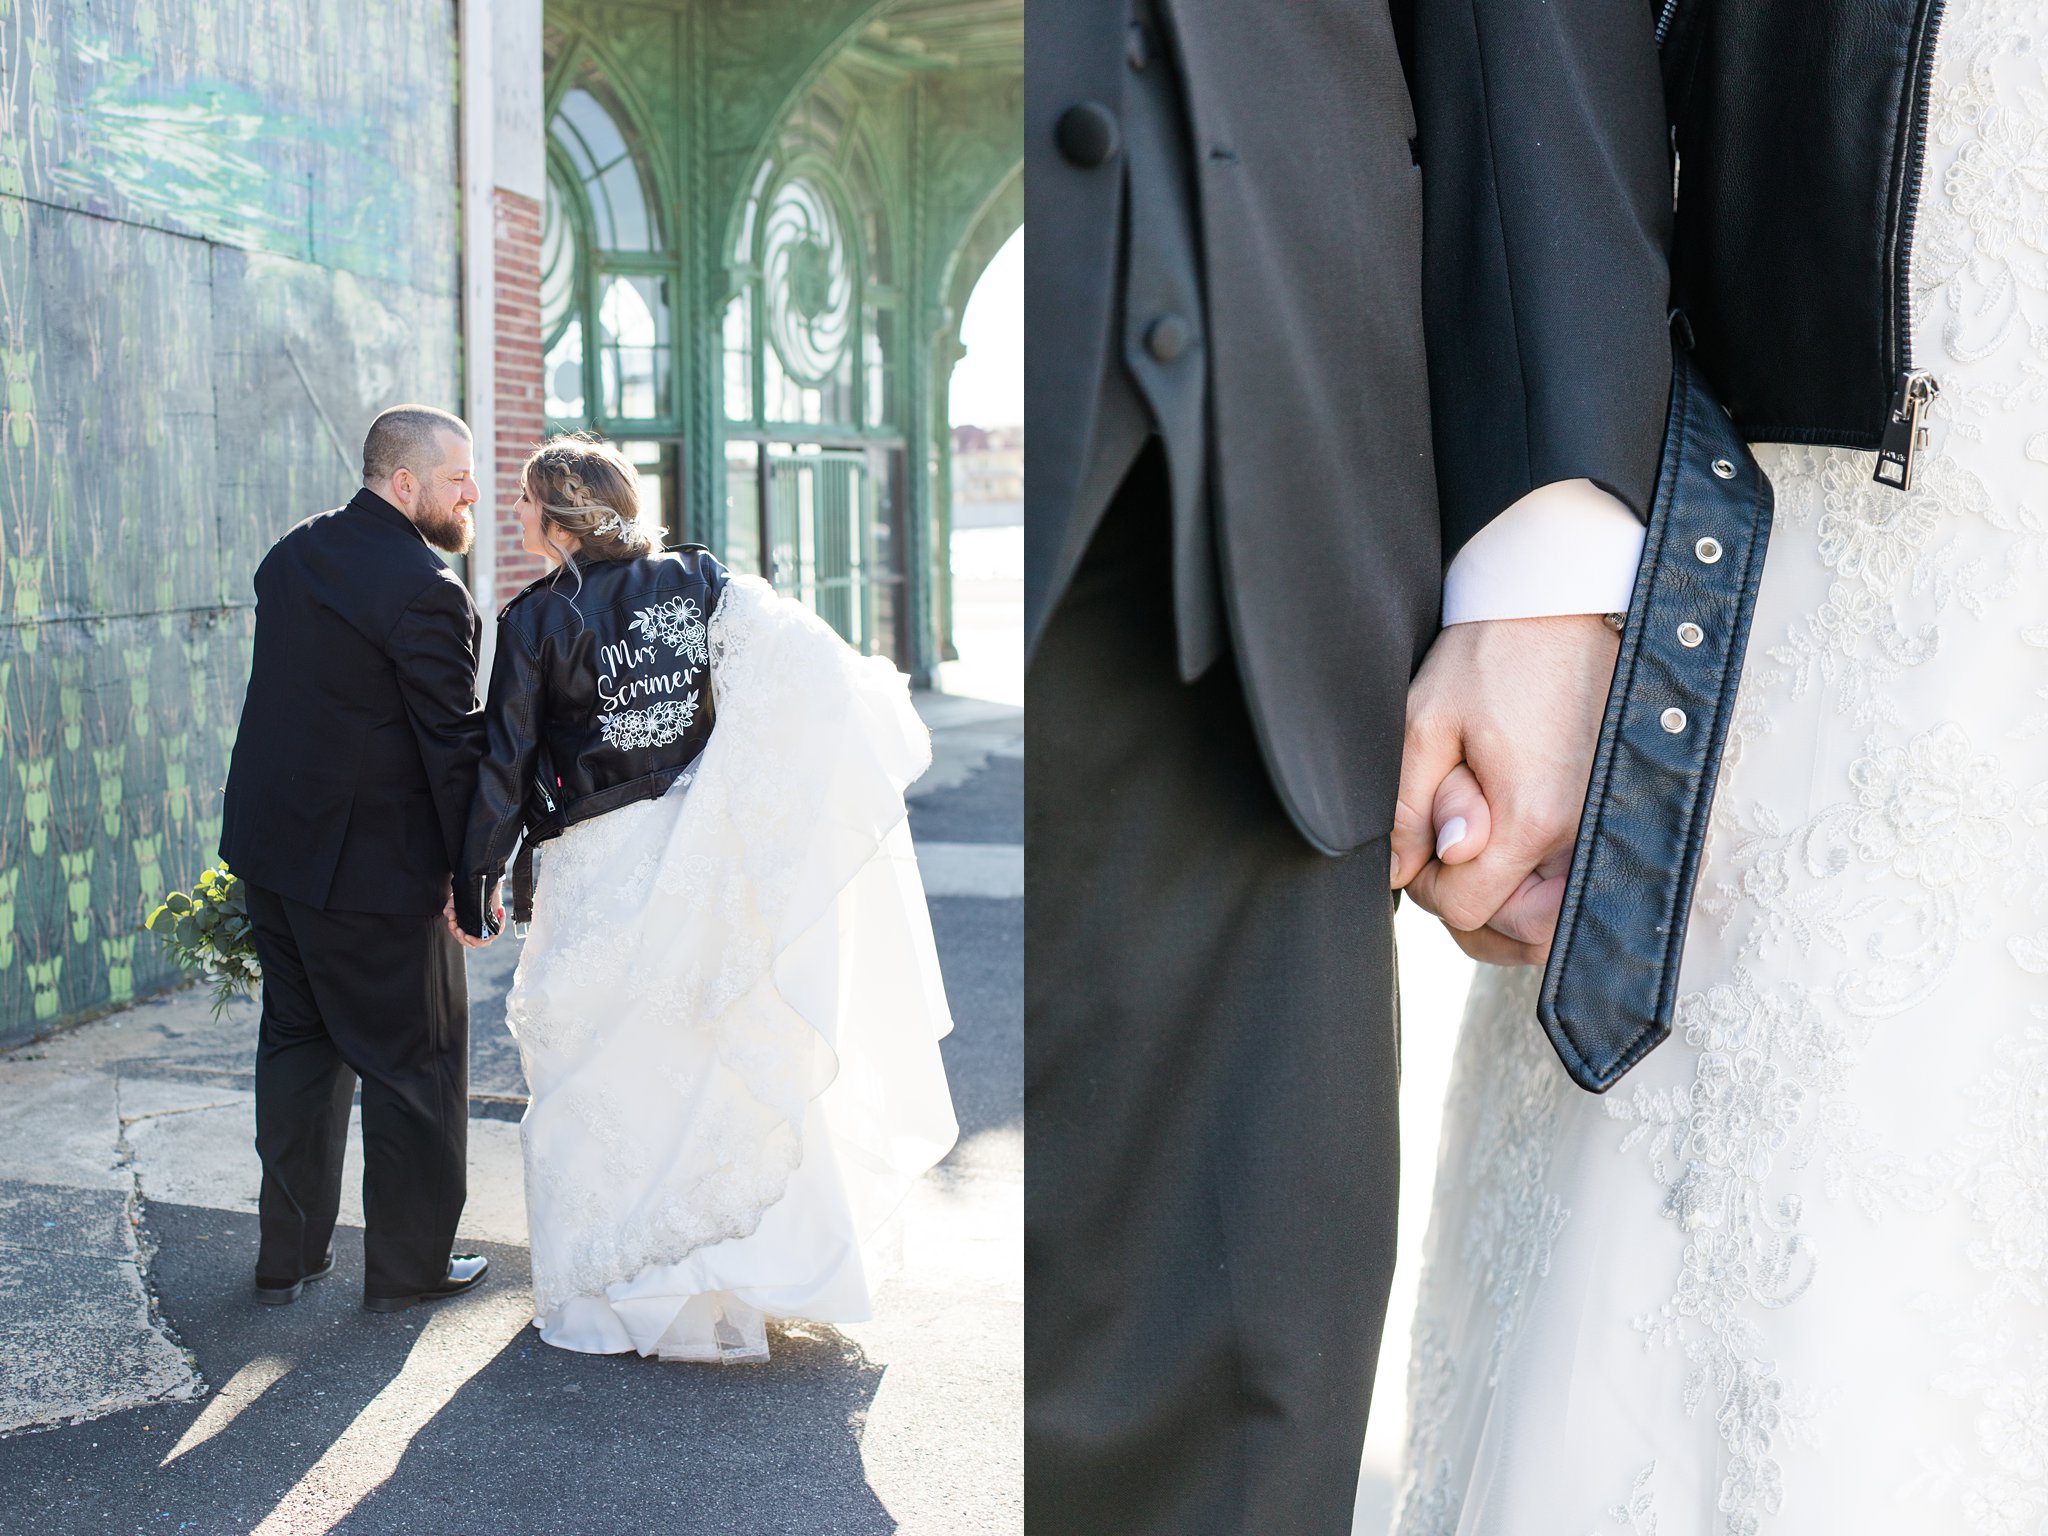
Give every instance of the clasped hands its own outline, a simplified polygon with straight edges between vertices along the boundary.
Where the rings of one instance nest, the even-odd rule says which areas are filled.
[[[1392,854],[1391,883],[1442,920],[1463,952],[1494,965],[1542,965],[1548,958],[1619,643],[1613,631],[1598,614],[1467,622],[1442,630],[1410,687]]]
[[[463,947],[477,949],[488,947],[495,935],[474,938],[462,929],[457,919],[453,892],[452,882],[443,913],[445,923],[451,933]],[[485,909],[493,914],[493,919],[502,930],[504,914],[499,895],[500,885],[494,881],[484,900]]]

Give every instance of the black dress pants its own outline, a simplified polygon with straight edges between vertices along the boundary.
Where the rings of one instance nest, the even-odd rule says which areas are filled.
[[[321,1267],[337,1218],[352,1097],[361,1080],[364,1151],[365,1293],[374,1297],[417,1293],[442,1282],[466,1192],[467,1072],[467,997],[463,952],[438,912],[431,917],[322,910],[244,883],[263,975],[263,1002],[256,1066],[256,1145],[261,1163],[259,1280],[287,1283]]]
[[[1398,1175],[1396,1010],[1386,841],[1340,859],[1316,854],[1291,825],[1269,784],[1235,670],[1227,658],[1191,687],[1176,675],[1165,482],[1149,450],[1110,506],[1072,587],[1049,622],[1027,676],[1026,1133],[1026,1512],[1034,1534],[1341,1536],[1349,1531],[1371,1382],[1393,1263]]]

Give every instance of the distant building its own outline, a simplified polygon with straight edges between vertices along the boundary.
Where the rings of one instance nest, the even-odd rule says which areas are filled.
[[[987,428],[961,424],[952,430],[951,481],[955,511],[973,504],[1022,504],[1024,466],[1023,455],[1024,427],[1018,426]]]

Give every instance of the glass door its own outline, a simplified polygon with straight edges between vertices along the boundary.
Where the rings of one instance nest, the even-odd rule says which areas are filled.
[[[822,448],[816,445],[771,444],[768,456],[768,489],[765,545],[770,581],[807,604],[856,648],[868,653],[877,649],[868,573],[873,561],[868,460],[865,451]]]
[[[687,535],[681,495],[680,445],[673,440],[625,439],[616,444],[634,464],[638,475],[642,519],[652,522],[661,529],[661,541],[664,547],[672,548],[686,541]]]

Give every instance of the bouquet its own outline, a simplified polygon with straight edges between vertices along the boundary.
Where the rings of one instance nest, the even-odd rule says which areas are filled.
[[[198,979],[211,979],[214,987],[214,1015],[215,1019],[235,996],[252,994],[261,975],[241,883],[224,864],[203,871],[191,893],[172,891],[148,918],[145,927],[156,935],[164,951]]]

